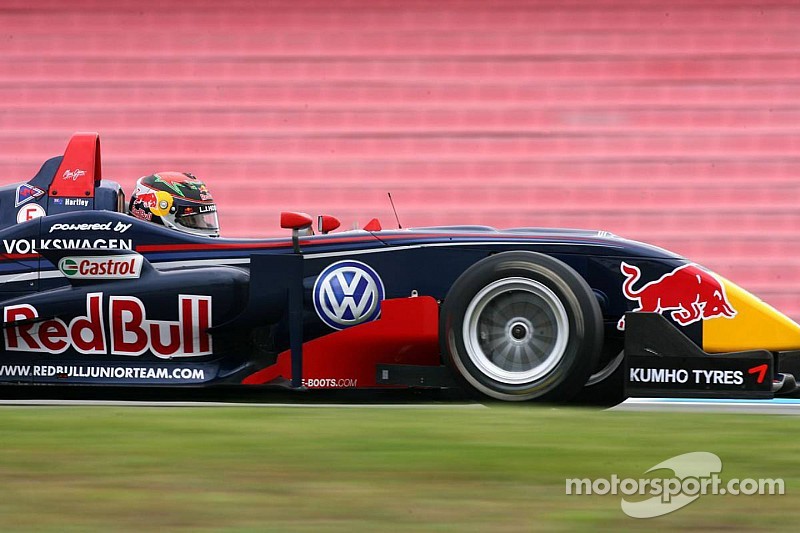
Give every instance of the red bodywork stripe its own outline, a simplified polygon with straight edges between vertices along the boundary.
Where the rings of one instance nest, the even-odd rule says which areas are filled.
[[[441,363],[438,334],[438,304],[433,297],[417,297],[384,300],[381,305],[381,318],[303,343],[303,379],[314,388],[340,388],[336,383],[350,383],[344,387],[353,386],[359,388],[388,387],[377,383],[376,367],[380,364],[399,364],[437,366]],[[243,384],[255,385],[291,379],[291,354],[288,350],[279,354],[276,363],[245,378]]]
[[[272,242],[234,243],[220,243],[188,244],[170,245],[172,244],[156,245],[145,245],[137,246],[136,250],[141,252],[184,251],[223,250],[240,250],[259,249],[288,248],[293,245],[289,239]],[[378,243],[380,242],[377,238],[370,235],[356,237],[327,239],[316,241],[300,240],[300,245],[305,246],[322,245],[352,242],[374,241]]]
[[[136,250],[140,252],[185,251],[224,250],[237,250],[283,248],[291,247],[291,241],[287,240],[273,242],[235,243],[174,244],[146,245],[137,246]],[[417,234],[390,235],[329,238],[314,240],[300,240],[300,246],[314,246],[372,241],[376,242],[414,239],[435,238],[447,239],[458,238],[486,238],[488,234],[440,234],[421,233]],[[490,236],[499,240],[504,239],[527,240],[547,238],[542,235],[524,235],[494,234]],[[592,240],[591,238],[570,236],[570,239],[578,241]],[[493,243],[489,242],[475,242],[476,245]]]
[[[250,244],[234,243],[194,244],[171,244],[149,245],[136,245],[136,251],[144,253],[151,252],[201,251],[222,250],[239,250],[262,249],[286,247],[290,247],[292,243],[281,242],[277,243],[254,243]]]
[[[137,245],[134,250],[141,253],[162,252],[199,251],[229,250],[234,251],[241,251],[267,249],[288,248],[292,246],[290,240],[278,240],[272,242],[232,243],[212,243]],[[300,246],[316,246],[373,241],[377,244],[381,242],[400,240],[436,238],[446,239],[459,238],[486,238],[488,234],[444,234],[416,233],[415,234],[393,235],[383,235],[379,237],[371,235],[352,237],[328,238],[316,240],[300,240]],[[539,235],[494,234],[490,236],[499,240],[503,239],[530,240],[547,238],[547,236]],[[15,260],[38,258],[39,254],[1,254],[2,259]],[[588,241],[593,239],[586,237],[577,237],[571,236],[570,240],[581,241]],[[492,244],[492,240],[486,242],[464,243],[477,245],[486,244]]]

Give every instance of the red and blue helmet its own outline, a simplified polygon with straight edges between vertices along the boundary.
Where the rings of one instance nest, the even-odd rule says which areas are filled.
[[[164,172],[139,178],[129,204],[129,213],[136,218],[160,224],[172,229],[199,236],[219,237],[219,225],[216,206],[205,184],[190,173]]]

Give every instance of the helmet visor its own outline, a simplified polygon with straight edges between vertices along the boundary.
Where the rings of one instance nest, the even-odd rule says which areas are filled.
[[[219,223],[215,205],[204,205],[197,207],[187,207],[179,208],[176,214],[175,222],[179,225],[194,230],[219,231]]]

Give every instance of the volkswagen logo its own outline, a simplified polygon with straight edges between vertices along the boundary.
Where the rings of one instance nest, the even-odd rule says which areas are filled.
[[[313,296],[315,310],[320,319],[330,327],[338,330],[377,319],[380,314],[380,303],[385,297],[384,285],[380,277],[370,266],[358,261],[346,260],[331,264],[321,272],[314,285]]]

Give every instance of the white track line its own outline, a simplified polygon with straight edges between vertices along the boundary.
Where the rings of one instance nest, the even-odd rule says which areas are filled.
[[[706,399],[651,398],[629,398],[624,402],[608,410],[615,411],[629,411],[693,412],[728,413],[800,415],[800,399],[790,398],[778,398],[770,400],[740,400]]]

